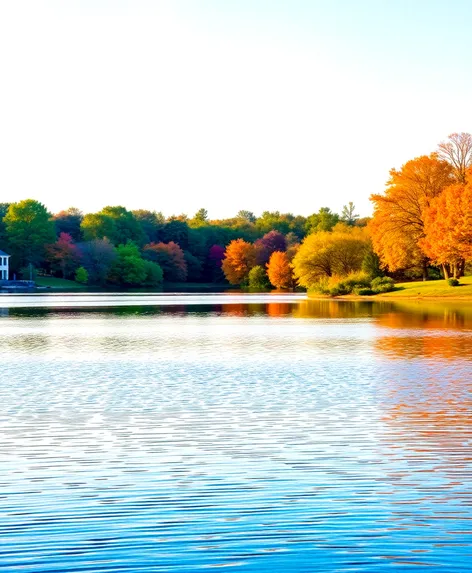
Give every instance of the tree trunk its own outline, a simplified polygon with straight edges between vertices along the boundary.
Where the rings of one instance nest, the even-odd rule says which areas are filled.
[[[428,261],[427,259],[423,259],[423,281],[427,281],[428,279]]]
[[[442,266],[443,275],[445,280],[447,280],[449,278],[449,274],[448,267],[447,265],[443,263]]]

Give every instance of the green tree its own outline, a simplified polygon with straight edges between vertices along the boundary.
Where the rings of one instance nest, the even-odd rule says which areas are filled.
[[[359,218],[359,215],[355,213],[355,206],[352,201],[347,204],[343,206],[341,217],[341,221],[350,226],[354,226]]]
[[[159,241],[161,237],[160,234],[165,224],[165,219],[163,213],[141,209],[132,211],[133,215],[140,225],[143,232],[146,238],[145,240],[146,244]]]
[[[331,231],[335,225],[339,222],[339,215],[333,212],[327,207],[321,207],[318,212],[313,214],[307,218],[306,223],[306,230],[307,234],[325,231]]]
[[[107,206],[97,213],[93,214],[87,214],[82,221],[81,227],[85,240],[102,239],[106,237],[115,245],[124,244],[128,241],[132,241],[140,245],[145,244],[146,236],[139,222],[135,217],[132,212],[121,206]]]
[[[191,227],[196,228],[204,226],[209,224],[208,213],[207,209],[202,208],[197,211],[197,212],[193,218],[189,222]]]
[[[162,242],[168,243],[172,242],[177,244],[183,249],[187,249],[189,245],[189,227],[186,221],[182,221],[178,219],[172,219],[167,222],[162,230]]]
[[[248,280],[250,289],[259,290],[268,290],[271,286],[270,282],[268,278],[266,270],[260,265],[256,265],[249,271]]]
[[[286,234],[292,230],[291,225],[295,218],[293,215],[288,213],[282,214],[278,211],[272,212],[264,211],[260,217],[256,221],[255,226],[260,232],[264,234],[274,230],[278,231],[283,234]]]
[[[54,242],[56,238],[54,223],[45,206],[39,202],[31,199],[27,199],[10,205],[4,219],[9,246],[14,259],[14,264],[17,268],[31,264],[34,266],[41,264],[45,256],[45,246]]]
[[[163,272],[161,268],[158,264],[151,261],[145,260],[146,276],[144,284],[146,286],[159,286],[163,281]]]
[[[379,257],[371,248],[366,251],[366,253],[362,262],[362,271],[373,279],[379,277],[383,277],[384,273],[381,267],[381,262]]]
[[[184,256],[187,267],[187,281],[192,282],[198,282],[201,278],[203,269],[203,265],[201,261],[191,253],[188,251],[184,251]]]
[[[85,215],[81,223],[81,230],[85,241],[89,241],[107,239],[113,243],[117,233],[115,222],[112,218],[102,213],[92,213]]]
[[[10,203],[0,203],[0,250],[7,251],[9,250],[8,245],[8,240],[5,221],[4,223],[4,218],[10,206]]]
[[[70,235],[75,242],[80,242],[82,238],[81,224],[84,216],[82,212],[76,208],[72,207],[64,211],[62,211],[54,215],[54,219],[56,230],[58,237],[62,232]]]
[[[76,270],[75,277],[75,281],[82,284],[86,284],[88,281],[88,273],[86,269],[82,266]]]
[[[256,218],[253,212],[246,210],[241,210],[237,213],[236,218],[242,221],[243,223],[247,223],[252,224],[256,222]]]
[[[138,247],[132,241],[128,241],[126,244],[122,244],[117,247],[116,252],[117,256],[110,271],[110,281],[126,286],[138,286],[144,284],[146,280],[148,270],[144,261],[140,254]]]

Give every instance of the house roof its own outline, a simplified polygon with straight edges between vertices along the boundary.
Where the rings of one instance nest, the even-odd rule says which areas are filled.
[[[0,256],[7,257],[11,256],[9,255],[3,251],[1,249],[0,251]]]

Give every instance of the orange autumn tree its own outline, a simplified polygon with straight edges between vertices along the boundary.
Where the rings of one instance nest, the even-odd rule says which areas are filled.
[[[222,263],[222,268],[226,278],[229,283],[236,285],[245,283],[248,279],[249,271],[256,265],[256,251],[254,245],[241,239],[237,239],[230,242],[225,251],[225,257]]]
[[[421,241],[421,246],[434,263],[442,266],[445,279],[452,273],[455,278],[463,275],[465,261],[472,259],[472,167],[466,171],[466,183],[452,185],[445,189],[440,196],[434,199],[425,213],[425,237]]]
[[[285,289],[293,287],[292,270],[287,253],[279,251],[272,252],[272,254],[267,265],[267,272],[270,283],[276,288]]]
[[[400,170],[392,169],[385,193],[372,195],[370,199],[374,204],[374,216],[369,225],[374,250],[379,256],[384,267],[392,271],[422,266],[424,278],[426,280],[428,257],[420,243],[425,236],[424,225],[425,210],[429,208],[431,201],[453,182],[453,168],[448,162],[439,159],[435,153],[429,156],[422,156],[407,162]]]

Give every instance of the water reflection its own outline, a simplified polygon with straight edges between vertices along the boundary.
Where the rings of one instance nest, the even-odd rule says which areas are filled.
[[[0,566],[7,571],[54,572],[166,571],[187,573],[228,565],[240,571],[370,571],[423,570],[468,571],[472,549],[471,308],[460,305],[407,306],[390,303],[320,301],[264,298],[242,299],[174,299],[174,304],[141,304],[138,297],[119,307],[11,308],[0,319],[0,533],[4,549],[0,553]]]

